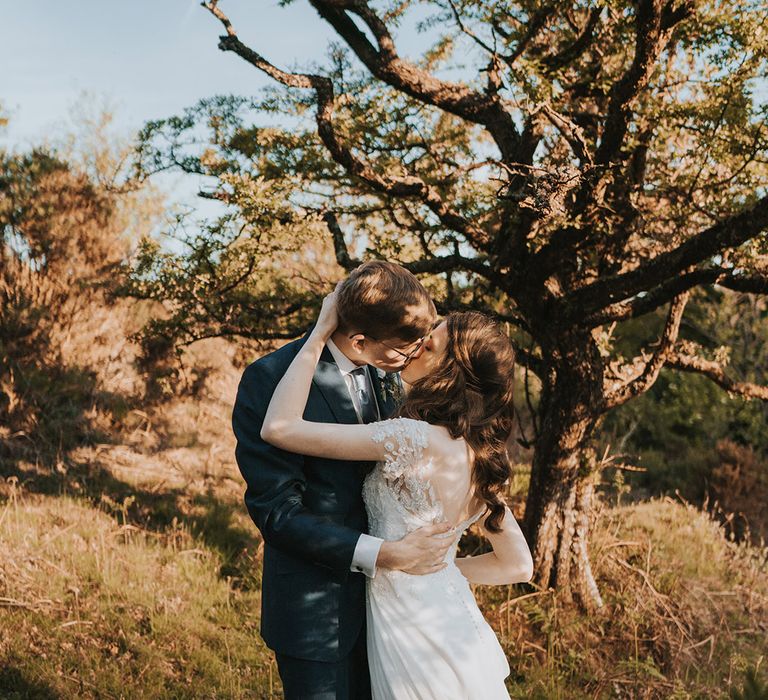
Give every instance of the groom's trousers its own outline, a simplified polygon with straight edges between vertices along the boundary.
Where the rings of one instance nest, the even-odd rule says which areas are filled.
[[[364,624],[359,636],[349,655],[339,662],[323,662],[300,659],[276,653],[276,659],[284,690],[284,700],[371,700],[371,694],[366,645],[366,629]]]

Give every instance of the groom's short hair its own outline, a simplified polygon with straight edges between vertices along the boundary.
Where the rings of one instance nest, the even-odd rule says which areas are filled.
[[[429,294],[413,274],[401,266],[390,262],[377,260],[367,262],[354,269],[340,285],[337,295],[337,305],[340,327],[343,331],[365,333],[378,340],[397,339],[407,342],[412,342],[427,334],[433,326],[436,316],[435,306]]]

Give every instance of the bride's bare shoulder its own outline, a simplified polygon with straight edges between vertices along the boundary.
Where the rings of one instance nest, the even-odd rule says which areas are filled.
[[[441,462],[444,468],[453,469],[463,472],[473,464],[473,452],[464,439],[460,437],[456,438],[451,433],[447,427],[428,424],[426,428],[429,434],[429,453]]]
[[[433,462],[435,470],[445,473],[453,471],[463,475],[471,468],[473,460],[473,454],[463,437],[455,438],[447,427],[430,423],[426,421],[413,419],[404,419],[411,425],[403,426],[409,434],[422,436],[419,441],[422,456],[429,459],[423,460]],[[392,424],[392,429],[396,430],[398,426]]]

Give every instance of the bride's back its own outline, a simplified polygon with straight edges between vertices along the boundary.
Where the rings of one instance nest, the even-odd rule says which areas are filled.
[[[424,525],[445,520],[461,530],[483,510],[483,503],[473,495],[472,472],[473,454],[463,439],[453,439],[446,428],[409,418],[395,418],[375,424],[373,440],[383,444],[385,457],[366,480],[363,491],[368,511],[371,534],[387,539],[398,539],[408,532]]]
[[[453,438],[446,427],[425,424],[428,435],[428,444],[424,451],[425,475],[429,480],[442,507],[445,520],[452,525],[457,525],[475,516],[483,507],[482,500],[476,496],[472,476],[474,454],[471,448],[463,438]]]
[[[444,518],[457,527],[444,560],[446,566],[430,574],[418,575],[399,570],[382,568],[367,583],[367,641],[373,696],[389,699],[418,698],[437,700],[445,698],[481,698],[485,700],[509,699],[503,680],[510,670],[504,652],[476,604],[468,581],[454,561],[461,535],[480,514],[481,506],[472,496],[472,453],[464,440],[451,438],[447,429],[411,418],[396,418],[375,424],[373,440],[383,445],[385,457],[366,478],[363,492],[369,516],[370,534],[389,540],[398,539],[407,532]]]

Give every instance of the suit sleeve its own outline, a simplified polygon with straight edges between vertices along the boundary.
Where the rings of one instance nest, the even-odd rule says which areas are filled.
[[[306,483],[304,472],[304,457],[272,446],[261,439],[260,433],[266,410],[279,378],[259,363],[255,363],[247,368],[240,382],[232,417],[234,433],[237,439],[236,458],[241,474],[246,482],[245,503],[251,517],[261,532],[266,543],[289,554],[313,563],[336,570],[349,571],[360,532],[313,513],[304,506],[303,499]]]

